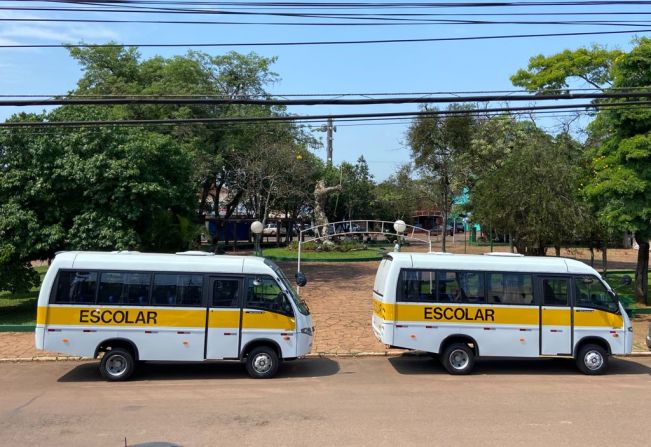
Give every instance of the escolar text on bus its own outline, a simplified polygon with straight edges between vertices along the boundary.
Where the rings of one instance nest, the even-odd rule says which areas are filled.
[[[424,320],[449,320],[472,321],[487,321],[494,322],[494,309],[475,308],[477,309],[470,308],[436,307],[424,307]]]
[[[153,311],[127,311],[116,310],[82,309],[80,312],[79,319],[80,323],[102,323],[109,324],[113,323],[122,324],[157,324],[157,312]]]

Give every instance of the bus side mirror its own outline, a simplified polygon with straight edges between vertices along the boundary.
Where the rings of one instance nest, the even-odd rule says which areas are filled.
[[[632,280],[630,276],[629,275],[625,275],[621,277],[621,284],[627,286],[631,285],[632,284]]]
[[[296,272],[295,277],[295,279],[297,286],[302,287],[303,287],[307,284],[307,280],[305,276],[302,272]]]

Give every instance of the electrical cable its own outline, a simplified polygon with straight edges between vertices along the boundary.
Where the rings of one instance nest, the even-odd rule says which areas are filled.
[[[409,116],[414,117],[419,117],[453,115],[481,115],[489,113],[538,110],[557,110],[577,108],[592,108],[597,109],[626,106],[646,106],[651,105],[651,101],[636,101],[632,102],[592,103],[540,106],[506,107],[475,109],[407,112],[359,113],[341,114],[277,116],[249,117],[192,118],[176,119],[100,120],[78,121],[45,121],[37,122],[15,121],[0,123],[0,127],[37,127],[94,126],[136,124],[142,125],[181,124],[193,125],[202,124],[269,122],[307,122],[316,120],[362,118],[395,117]]]
[[[0,107],[6,107],[78,105],[128,105],[145,104],[168,105],[246,105],[269,106],[291,106],[338,105],[387,105],[422,104],[479,103],[502,101],[516,102],[525,101],[546,101],[588,99],[612,99],[637,97],[642,98],[651,98],[651,91],[641,92],[632,92],[568,93],[564,94],[526,95],[479,95],[474,96],[422,97],[396,97],[392,98],[330,99],[323,98],[313,99],[290,99],[214,98],[134,98],[127,97],[121,98],[92,98],[22,99],[0,100]]]
[[[456,41],[498,40],[522,38],[559,37],[598,35],[630,34],[649,33],[651,29],[644,29],[588,32],[574,32],[552,33],[499,35],[471,36],[428,38],[395,39],[363,40],[319,41],[285,42],[261,42],[239,43],[171,43],[119,44],[115,43],[97,44],[7,44],[0,45],[0,49],[52,48],[116,48],[127,47],[150,48],[178,48],[235,47],[258,47],[281,46],[310,46],[333,45],[352,45],[375,44],[443,42]]]

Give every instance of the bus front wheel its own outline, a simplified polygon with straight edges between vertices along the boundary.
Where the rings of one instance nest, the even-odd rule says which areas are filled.
[[[250,376],[254,378],[271,378],[277,373],[279,366],[279,360],[276,351],[270,347],[266,346],[260,346],[252,350],[246,358],[246,369]]]
[[[453,343],[444,350],[441,360],[444,367],[450,374],[457,375],[465,375],[470,373],[474,367],[475,359],[474,350],[464,343]]]
[[[590,375],[600,375],[606,372],[608,365],[608,354],[605,349],[598,345],[594,344],[587,344],[580,349],[576,358],[578,368],[585,374]]]
[[[133,374],[135,367],[135,362],[132,354],[127,349],[121,348],[113,348],[105,352],[100,363],[100,370],[101,374],[106,380],[113,381],[119,381],[126,380]]]

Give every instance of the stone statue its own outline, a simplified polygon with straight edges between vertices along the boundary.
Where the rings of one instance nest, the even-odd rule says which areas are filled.
[[[330,187],[326,187],[324,180],[320,180],[315,184],[314,195],[315,204],[314,209],[315,226],[326,225],[321,228],[320,232],[317,236],[327,239],[328,233],[327,224],[329,223],[326,215],[324,211],[327,195],[334,191],[341,191],[341,185]]]

